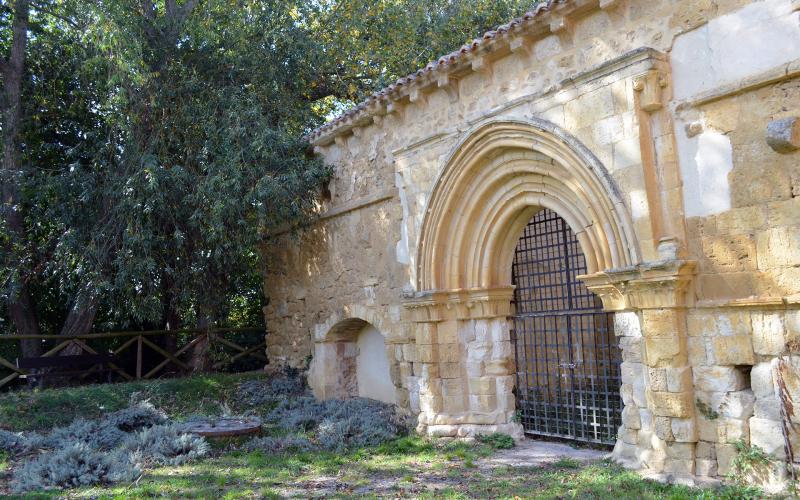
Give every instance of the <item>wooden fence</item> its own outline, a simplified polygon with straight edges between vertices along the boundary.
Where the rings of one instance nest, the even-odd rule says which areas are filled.
[[[44,342],[53,340],[55,345],[42,354],[41,357],[55,357],[71,346],[71,353],[106,354],[116,362],[107,363],[109,370],[123,379],[128,381],[153,378],[171,365],[183,373],[191,372],[188,358],[192,353],[193,347],[207,342],[211,352],[224,353],[223,358],[211,363],[211,367],[216,371],[244,358],[251,358],[266,363],[264,338],[256,345],[243,346],[227,337],[240,333],[253,332],[263,332],[263,328],[252,328],[215,328],[208,330],[194,329],[115,332],[96,333],[72,336],[64,335],[0,335],[0,342],[15,342],[28,339],[36,339]],[[29,371],[18,367],[17,363],[0,356],[0,389],[18,378],[24,378],[32,374]],[[176,350],[170,353],[155,342],[156,337],[163,337],[168,335],[175,336]],[[112,348],[107,347],[109,343],[113,343],[113,339],[125,339],[121,344]],[[130,363],[119,362],[123,353],[130,357]],[[127,351],[131,349],[135,349],[134,355]],[[97,343],[104,343],[105,347],[98,346]],[[4,378],[2,372],[8,373]]]

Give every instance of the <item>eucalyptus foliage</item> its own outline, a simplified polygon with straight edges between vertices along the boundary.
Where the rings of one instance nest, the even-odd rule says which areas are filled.
[[[339,109],[531,7],[533,3],[514,0],[134,0],[12,0],[0,6],[0,50],[5,58],[14,51],[13,30],[24,5],[29,15],[20,99],[21,121],[18,133],[6,134],[4,144],[14,152],[0,179],[15,195],[6,199],[0,226],[0,331],[84,333],[92,329],[155,328],[258,321],[263,300],[259,272],[265,266],[260,248],[277,228],[298,227],[313,219],[321,188],[332,173],[312,152],[304,136]],[[10,212],[21,214],[21,223],[11,225]]]

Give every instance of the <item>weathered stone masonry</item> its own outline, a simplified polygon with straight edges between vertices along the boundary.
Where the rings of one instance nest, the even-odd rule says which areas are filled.
[[[590,272],[581,278],[615,316],[615,330],[623,356],[621,394],[625,409],[614,456],[633,467],[674,478],[719,477],[727,473],[739,439],[782,458],[787,450],[782,427],[797,451],[797,418],[782,414],[781,394],[800,402],[800,63],[800,3],[796,0],[575,0],[550,3],[405,78],[311,135],[317,152],[336,169],[330,195],[314,228],[299,236],[283,235],[265,249],[272,263],[265,280],[268,355],[273,362],[305,367],[311,356],[310,383],[321,398],[359,394],[355,379],[358,335],[369,324],[382,333],[395,394],[385,397],[419,414],[419,431],[447,437],[499,430],[519,435],[513,392],[515,361],[509,336],[512,291],[510,269],[514,248],[524,225],[542,207],[557,212],[577,235]],[[780,485],[784,473],[777,467],[769,481]]]

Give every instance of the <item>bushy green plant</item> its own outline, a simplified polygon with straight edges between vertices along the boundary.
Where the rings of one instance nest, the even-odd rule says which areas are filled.
[[[244,445],[244,449],[248,451],[260,451],[271,454],[293,453],[313,451],[318,448],[308,438],[300,436],[288,435],[289,436],[271,437],[272,436],[255,438],[251,440]]]
[[[140,474],[140,470],[132,460],[130,454],[118,452],[114,453],[104,453],[94,449],[85,443],[77,442],[52,452],[43,454],[36,458],[25,463],[16,470],[12,483],[13,490],[17,492],[77,487],[133,480]]]
[[[182,432],[180,427],[175,425],[156,425],[140,431],[128,437],[122,448],[139,454],[146,465],[155,464],[179,465],[193,459],[199,458],[208,454],[210,447],[203,437],[188,433]]]
[[[0,429],[0,451],[7,453],[9,456],[31,451],[40,447],[42,441],[42,437],[35,433],[16,433]]]
[[[341,400],[318,401],[310,396],[282,400],[274,410],[268,415],[267,420],[285,430],[296,433],[301,432],[311,432],[315,434],[318,443],[323,449],[339,451],[355,447],[372,446],[406,434],[410,427],[410,422],[399,414],[395,406],[364,398],[356,398]]]
[[[167,421],[167,415],[162,411],[157,409],[150,403],[146,401],[142,401],[124,409],[108,414],[102,421],[103,425],[112,426],[124,432],[128,433],[136,431],[156,425],[164,425]]]
[[[49,449],[60,449],[74,443],[84,443],[92,449],[107,451],[119,446],[127,436],[125,432],[112,425],[103,425],[102,421],[91,421],[80,418],[74,421],[68,426],[56,428],[42,440],[41,447]]]
[[[42,449],[43,453],[21,465],[14,474],[13,487],[16,492],[105,484],[131,480],[140,474],[144,467],[154,464],[178,465],[195,458],[205,456],[209,450],[209,445],[202,437],[184,432],[183,427],[177,424],[169,424],[165,414],[147,403],[140,403],[110,414],[97,421],[77,419],[67,426],[55,429],[43,438],[35,434],[16,434],[0,430],[0,446],[12,453]]]
[[[730,464],[730,469],[727,476],[729,480],[742,484],[746,484],[749,479],[754,475],[765,474],[774,458],[759,447],[755,445],[751,446],[743,440],[738,440],[734,444],[737,453]]]
[[[495,449],[510,449],[515,447],[515,441],[510,435],[503,433],[495,432],[497,433],[485,434],[480,434],[475,437],[480,442],[488,445]]]
[[[257,379],[245,381],[239,385],[239,399],[251,406],[258,406],[266,404],[274,404],[280,400],[289,396],[299,396],[304,394],[307,388],[303,379],[298,375],[284,375],[268,379]]]

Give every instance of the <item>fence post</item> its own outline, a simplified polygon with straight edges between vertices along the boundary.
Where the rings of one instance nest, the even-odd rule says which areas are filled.
[[[143,348],[143,338],[140,334],[137,339],[137,349],[136,372],[136,378],[141,380],[142,374],[142,370]]]

